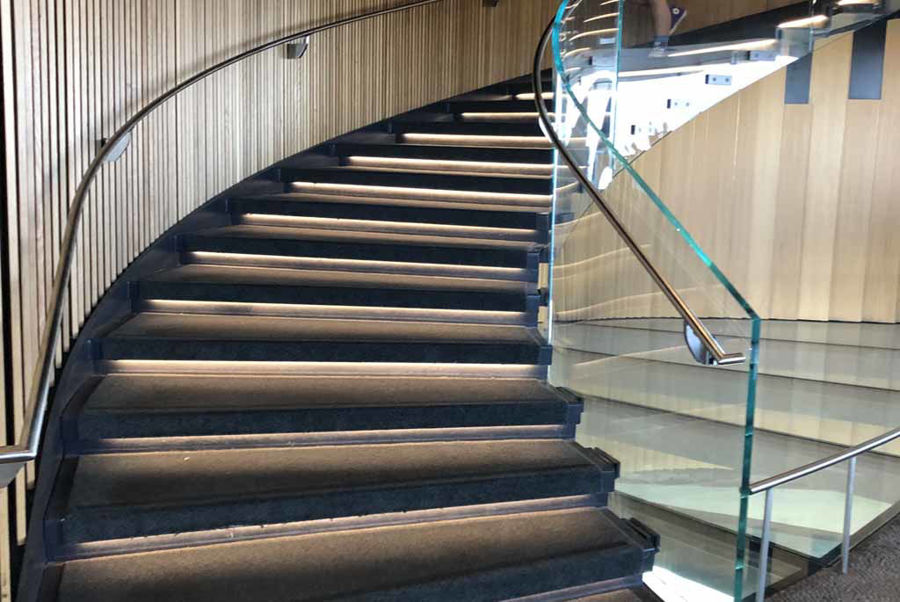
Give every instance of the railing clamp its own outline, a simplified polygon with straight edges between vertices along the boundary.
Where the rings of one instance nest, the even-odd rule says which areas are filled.
[[[124,153],[130,145],[132,138],[132,132],[130,131],[123,135],[109,151],[107,155],[103,159],[103,163],[111,163],[117,161]],[[101,138],[99,141],[99,147],[98,152],[105,147],[109,140],[109,138]]]
[[[290,60],[297,60],[303,58],[309,47],[309,36],[305,36],[296,42],[285,44],[285,57]]]

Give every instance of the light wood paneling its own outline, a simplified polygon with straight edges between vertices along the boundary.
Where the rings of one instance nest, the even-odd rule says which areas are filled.
[[[829,312],[834,250],[842,170],[843,146],[846,118],[847,94],[849,83],[852,36],[845,36],[818,51],[813,62],[810,90],[810,104],[812,108],[811,139],[814,149],[809,160],[806,200],[811,210],[806,211],[803,227],[803,247],[800,270],[798,314],[811,319],[828,320]]]
[[[132,145],[120,161],[103,168],[91,192],[81,230],[65,322],[67,345],[107,287],[144,248],[174,223],[214,195],[276,161],[329,138],[429,102],[527,73],[540,32],[553,15],[556,0],[511,0],[491,9],[478,0],[447,0],[439,4],[359,24],[316,36],[304,60],[288,61],[280,48],[231,68],[180,96],[135,129]],[[12,370],[5,376],[16,429],[21,428],[23,399],[28,387],[69,201],[101,138],[108,136],[131,114],[164,91],[203,68],[267,40],[341,17],[408,2],[395,0],[0,0],[0,50],[2,54],[8,195],[4,201],[9,220],[7,259],[9,265],[11,336],[6,353]],[[24,508],[24,484],[21,479],[15,492],[19,509]],[[21,542],[25,532],[24,513],[19,513],[16,534]],[[8,579],[1,597],[8,600]]]
[[[889,21],[883,100],[847,100],[852,36],[846,36],[818,49],[813,64],[809,105],[784,105],[785,73],[778,71],[708,111],[666,137],[636,160],[635,166],[703,248],[764,318],[895,322],[900,314],[900,203],[900,177],[896,165],[900,150],[900,21]],[[606,194],[613,202],[620,189],[614,185]]]

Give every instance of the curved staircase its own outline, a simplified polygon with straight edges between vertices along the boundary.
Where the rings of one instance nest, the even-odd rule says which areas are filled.
[[[604,507],[619,467],[613,458],[572,441],[582,402],[544,382],[551,353],[539,331],[539,263],[548,241],[552,154],[536,123],[527,82],[519,80],[478,91],[358,131],[292,158],[212,201],[203,211],[217,215],[218,226],[179,232],[156,244],[176,249],[178,265],[149,270],[129,284],[131,313],[102,327],[90,342],[95,371],[66,403],[59,425],[50,427],[64,451],[58,474],[40,473],[40,487],[53,490],[45,509],[37,509],[42,540],[40,585],[24,578],[20,599],[74,601],[465,600],[651,599],[639,584],[652,564],[657,537],[637,522],[621,520]]]

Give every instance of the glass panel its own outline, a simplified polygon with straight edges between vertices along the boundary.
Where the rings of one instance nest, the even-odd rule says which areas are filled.
[[[674,35],[662,56],[651,56],[652,20],[631,2],[574,0],[561,5],[553,31],[554,65],[557,76],[554,130],[638,249],[709,329],[727,353],[746,353],[745,364],[714,368],[698,364],[686,349],[684,321],[630,246],[560,158],[556,176],[551,315],[555,355],[551,381],[586,398],[586,411],[577,438],[619,457],[623,469],[611,505],[623,515],[640,519],[663,536],[654,572],[645,578],[661,595],[693,600],[743,598],[755,592],[763,498],[749,499],[744,493],[747,484],[830,454],[843,445],[860,442],[898,423],[894,351],[885,352],[887,333],[873,334],[878,351],[848,341],[849,332],[821,332],[795,325],[797,333],[787,333],[784,323],[762,321],[629,162],[656,140],[747,85],[799,59],[842,33],[858,29],[900,8],[900,1],[796,5],[728,27]],[[844,470],[833,469],[779,493],[787,505],[776,513],[770,576],[775,582],[808,572],[810,558],[834,555],[837,508],[843,508]],[[859,468],[872,482],[859,493],[860,513],[853,527],[859,535],[886,518],[900,498],[894,445]],[[822,509],[817,515],[797,511],[801,507]]]
[[[753,312],[642,180],[608,144],[596,116],[611,106],[612,92],[607,85],[581,81],[585,102],[579,102],[562,86],[557,89],[556,128],[567,149],[604,198],[640,250],[703,321],[714,320],[726,352],[747,354],[748,362],[728,369],[698,365],[686,347],[683,321],[656,281],[649,275],[632,250],[563,163],[557,169],[552,307],[554,358],[550,381],[580,394],[587,404],[577,439],[584,444],[602,448],[621,460],[622,472],[612,504],[621,515],[640,519],[662,534],[661,552],[647,581],[660,591],[670,590],[692,599],[729,599],[734,595],[737,552],[741,542],[745,509],[740,492],[749,477],[748,456],[752,442],[746,424],[752,413],[752,358],[755,351],[757,321]],[[683,550],[699,546],[702,554],[685,555]]]

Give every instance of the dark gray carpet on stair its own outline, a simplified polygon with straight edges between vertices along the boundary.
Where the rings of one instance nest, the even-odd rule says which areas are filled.
[[[821,571],[770,598],[775,602],[895,602],[900,600],[900,517],[894,519],[878,532],[851,551],[850,568],[848,575],[841,575],[840,563]]]

